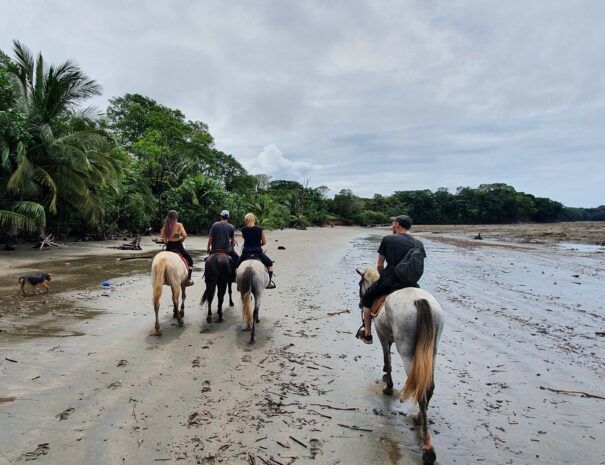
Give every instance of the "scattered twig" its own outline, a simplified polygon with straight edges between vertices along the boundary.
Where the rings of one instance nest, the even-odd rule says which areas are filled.
[[[361,428],[354,425],[353,426],[342,424],[339,423],[338,426],[339,426],[350,429],[356,431],[360,431],[371,432],[374,430],[369,429]]]
[[[258,457],[261,461],[267,465],[272,465],[272,464],[264,459],[259,455]]]
[[[350,313],[350,310],[346,309],[344,310],[343,310],[335,312],[328,312],[328,315],[331,316],[332,316],[344,313]]]
[[[5,361],[6,360],[13,363],[18,363],[18,361],[13,359],[11,359],[7,357],[5,357]]]
[[[248,454],[248,460],[250,465],[256,465],[256,463],[255,456]]]
[[[260,438],[255,441],[255,442],[259,442],[265,439],[267,439],[267,436]]]
[[[335,410],[350,411],[354,411],[358,410],[358,408],[352,407],[345,407],[347,408],[341,407],[336,407],[326,404],[312,403],[308,405],[310,405],[317,406],[325,408],[327,408]]]
[[[31,379],[32,381],[40,378],[40,375],[37,376]]]
[[[319,370],[319,368],[308,365],[306,367],[310,369],[317,370]]]
[[[599,336],[605,336],[605,331],[599,331],[594,333],[596,334],[594,335]]]
[[[332,417],[321,413],[313,409],[310,409],[307,411],[312,412],[320,416],[325,418],[332,419]]]
[[[308,448],[308,446],[302,442],[290,435],[289,438],[296,442],[297,443],[305,448]]]
[[[277,444],[284,448],[285,448],[289,449],[290,447],[284,444],[279,441],[276,441]]]
[[[570,390],[566,390],[554,389],[546,387],[540,386],[539,388],[542,390],[546,390],[557,393],[566,394],[578,394],[582,396],[583,397],[595,398],[605,400],[605,397],[603,396],[598,395],[589,393],[582,391]]]
[[[271,455],[270,460],[278,464],[279,465],[285,465],[281,462],[280,462],[277,460],[272,456]]]

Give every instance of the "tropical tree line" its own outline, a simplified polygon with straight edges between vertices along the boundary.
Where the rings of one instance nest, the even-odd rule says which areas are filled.
[[[232,156],[217,149],[207,125],[203,122],[188,120],[180,110],[169,108],[145,96],[133,93],[113,98],[103,115],[86,104],[90,98],[101,94],[101,86],[70,60],[58,65],[47,63],[41,54],[34,55],[22,44],[15,40],[12,58],[0,50],[0,234],[37,234],[49,231],[61,236],[108,236],[125,231],[136,232],[157,229],[168,209],[177,209],[186,220],[188,229],[198,233],[207,230],[222,209],[230,209],[237,224],[247,211],[254,211],[262,225],[269,228],[298,227],[331,223],[354,224],[386,223],[391,215],[407,213],[418,223],[478,223],[605,219],[605,209],[569,209],[554,201],[522,193],[504,184],[481,185],[476,189],[465,187],[452,194],[445,189],[396,192],[390,196],[358,197],[346,189],[329,199],[327,186],[312,187],[293,181],[272,179],[265,175],[252,175]]]

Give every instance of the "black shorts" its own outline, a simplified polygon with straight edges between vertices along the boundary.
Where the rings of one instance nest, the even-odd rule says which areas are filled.
[[[263,252],[243,252],[241,256],[239,261],[238,266],[245,260],[249,258],[251,256],[256,256],[266,267],[270,267],[273,265],[273,261]]]
[[[369,287],[361,299],[362,306],[371,308],[374,302],[378,297],[389,294],[397,290],[407,287],[418,287],[417,283],[411,284],[405,284],[392,279],[386,279],[381,277]]]
[[[190,268],[194,264],[191,256],[186,250],[183,245],[183,241],[171,241],[166,243],[166,251],[170,251],[178,253],[182,255],[186,260]]]

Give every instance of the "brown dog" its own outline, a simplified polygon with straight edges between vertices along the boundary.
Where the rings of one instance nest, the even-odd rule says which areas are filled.
[[[36,292],[36,286],[41,285],[45,287],[47,294],[49,290],[48,285],[52,278],[50,273],[42,273],[38,274],[27,275],[19,278],[20,288],[20,292],[25,296],[26,294],[24,288],[26,283],[32,284],[33,293],[35,296]]]

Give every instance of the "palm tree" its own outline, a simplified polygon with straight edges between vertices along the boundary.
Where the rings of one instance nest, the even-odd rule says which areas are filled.
[[[26,135],[15,144],[14,141],[0,140],[1,164],[11,172],[6,184],[6,193],[16,201],[30,201],[28,204],[13,204],[11,209],[0,211],[0,225],[11,222],[16,227],[27,227],[28,223],[25,219],[16,217],[18,213],[27,216],[40,210],[34,208],[33,203],[39,204],[49,213],[54,215],[63,207],[71,206],[91,223],[96,224],[102,220],[103,207],[96,194],[99,187],[113,186],[121,169],[121,157],[112,139],[94,123],[92,108],[79,109],[83,101],[101,93],[101,88],[94,80],[90,79],[75,65],[69,61],[57,66],[51,65],[47,67],[41,53],[34,59],[29,50],[18,41],[14,41],[15,62],[9,64],[9,71],[18,84],[18,94],[15,100],[16,109],[25,115],[24,131]]]

